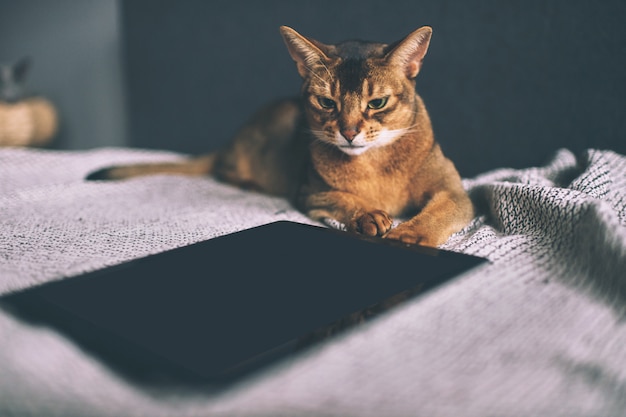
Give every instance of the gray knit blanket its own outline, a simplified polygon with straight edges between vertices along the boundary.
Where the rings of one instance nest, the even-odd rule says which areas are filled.
[[[522,169],[500,169],[463,181],[479,211],[473,222],[444,245],[445,249],[483,256],[491,261],[437,289],[404,304],[367,323],[220,392],[174,387],[149,387],[127,379],[50,327],[23,321],[0,303],[0,416],[326,416],[498,417],[568,416],[618,417],[626,415],[626,174],[626,158],[610,151],[590,150],[579,155],[561,149],[545,166]],[[276,220],[313,223],[282,199],[246,192],[207,178],[156,176],[117,182],[86,182],[83,177],[89,172],[108,165],[133,162],[175,160],[183,156],[174,153],[109,148],[74,152],[0,148],[0,295]]]

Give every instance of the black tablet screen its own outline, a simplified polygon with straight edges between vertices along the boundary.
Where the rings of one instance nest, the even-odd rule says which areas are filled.
[[[250,370],[267,360],[293,350],[313,334],[325,334],[330,325],[353,314],[368,311],[400,294],[414,294],[427,290],[484,261],[480,258],[446,251],[405,245],[380,239],[366,239],[320,227],[281,221],[212,239],[80,276],[43,285],[8,298],[40,311],[47,320],[57,317],[55,324],[79,338],[87,334],[100,345],[133,355],[132,365],[141,367],[141,361],[150,358],[147,368],[154,370],[162,365],[207,380],[218,380]]]

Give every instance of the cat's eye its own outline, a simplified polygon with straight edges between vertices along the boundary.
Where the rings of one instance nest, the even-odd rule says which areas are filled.
[[[369,101],[368,106],[369,109],[374,109],[374,110],[383,108],[387,103],[388,97],[383,97],[385,98],[380,98]]]
[[[318,101],[321,107],[325,109],[334,109],[336,106],[336,104],[334,100],[324,97],[318,97]]]

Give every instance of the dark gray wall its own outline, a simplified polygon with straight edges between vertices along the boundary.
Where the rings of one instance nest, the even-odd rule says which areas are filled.
[[[541,164],[561,146],[576,151],[588,148],[608,148],[626,154],[626,3],[620,0],[594,1],[567,0],[508,2],[501,1],[449,0],[386,2],[367,0],[294,2],[274,0],[256,2],[239,0],[177,1],[126,0],[121,3],[127,73],[131,145],[140,147],[172,149],[192,153],[208,151],[224,143],[259,105],[275,98],[297,93],[300,81],[278,33],[279,25],[289,25],[304,34],[326,42],[355,38],[393,42],[421,25],[433,25],[434,35],[417,87],[429,107],[436,134],[446,153],[456,162],[462,175],[469,176],[497,167],[522,167]]]
[[[0,0],[0,62],[12,62],[25,55],[30,55],[33,63],[27,84],[30,91],[45,96],[54,102],[60,114],[60,132],[49,147],[67,149],[81,149],[99,146],[126,145],[126,129],[119,33],[118,2],[113,0]]]

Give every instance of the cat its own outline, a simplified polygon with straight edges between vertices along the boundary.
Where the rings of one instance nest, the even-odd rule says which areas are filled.
[[[141,164],[103,168],[89,175],[89,180],[122,179],[143,175],[163,173],[191,175],[211,175],[219,180],[245,188],[289,198],[293,205],[314,220],[338,222],[351,232],[437,247],[469,223],[474,214],[473,206],[462,185],[461,178],[453,163],[445,157],[434,137],[430,119],[422,99],[415,91],[415,81],[430,43],[432,28],[425,25],[394,44],[355,41],[327,44],[303,36],[290,27],[282,26],[280,32],[302,80],[300,97],[277,101],[262,109],[220,150],[178,163]],[[394,227],[393,217],[405,219]]]

